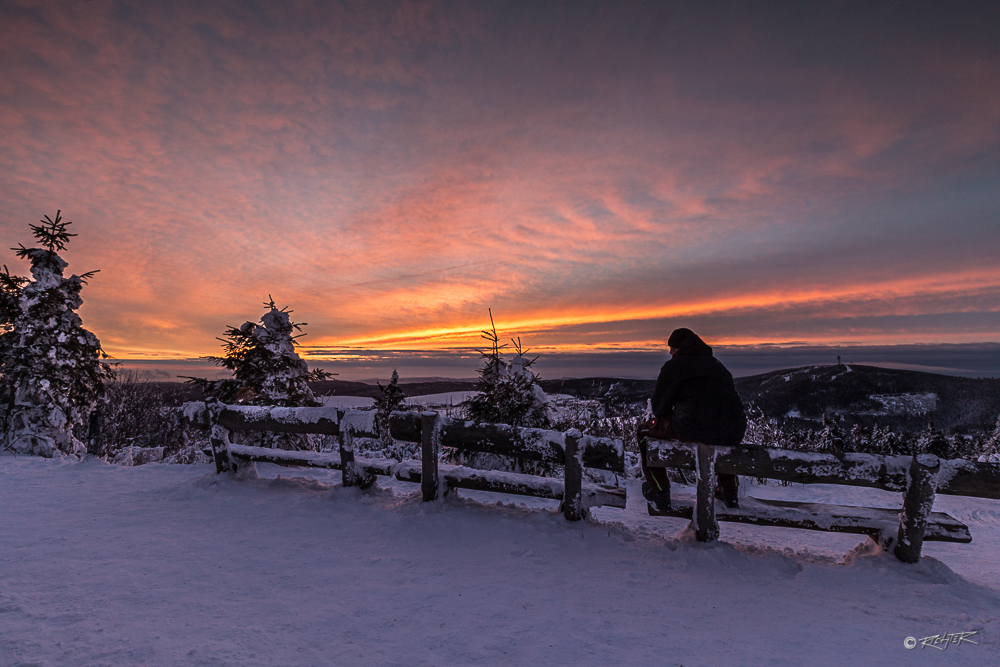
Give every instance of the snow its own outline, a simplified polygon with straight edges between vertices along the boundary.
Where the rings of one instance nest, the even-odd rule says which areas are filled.
[[[182,409],[182,413],[184,420],[190,423],[196,422],[199,423],[209,423],[206,414],[205,402],[188,402],[183,404]]]
[[[885,394],[881,395],[874,394],[869,397],[882,405],[882,410],[874,414],[898,414],[921,415],[934,411],[938,403],[938,397],[934,392],[922,393]]]
[[[908,566],[859,544],[856,536],[722,523],[722,541],[711,546],[694,543],[682,520],[650,517],[634,484],[627,509],[601,508],[587,522],[569,523],[553,510],[554,501],[465,492],[425,505],[416,486],[383,478],[370,493],[340,486],[338,471],[285,469],[260,463],[261,480],[238,482],[214,474],[212,465],[110,466],[99,461],[0,456],[0,665],[204,665],[673,664],[696,665],[994,664],[1000,652],[1000,582],[995,555],[1000,547],[1000,501],[940,496],[935,506],[970,524],[974,540],[970,545],[928,543],[921,563]],[[744,483],[740,491],[778,498],[898,506],[899,494],[837,486],[752,486]],[[979,644],[906,650],[904,638],[976,630]]]
[[[343,415],[342,421],[340,426],[343,431],[349,431],[355,433],[373,434],[375,430],[374,421],[376,412],[372,411],[348,410]]]
[[[443,411],[454,410],[462,403],[469,399],[479,395],[479,392],[473,391],[457,391],[451,392],[424,395],[406,398],[407,404],[417,406]]]
[[[374,403],[374,399],[370,397],[340,396],[324,396],[316,398],[324,407],[346,409],[368,409],[373,408]]]

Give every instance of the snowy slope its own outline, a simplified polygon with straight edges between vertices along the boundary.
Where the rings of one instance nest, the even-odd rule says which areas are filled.
[[[368,494],[338,486],[339,474],[319,470],[308,478],[287,479],[294,472],[261,465],[263,480],[239,483],[215,477],[210,466],[113,467],[100,462],[0,457],[0,665],[638,665],[911,665],[996,664],[1000,656],[1000,584],[995,576],[1000,502],[948,498],[973,531],[973,545],[930,545],[936,556],[911,567],[883,555],[839,558],[858,538],[723,524],[723,543],[706,547],[676,534],[682,522],[647,517],[634,492],[627,510],[600,509],[597,520],[571,525],[547,509],[454,498],[426,505],[402,482]],[[903,638],[971,630],[980,644],[906,650]],[[788,494],[796,489],[767,486],[752,492]],[[844,491],[821,486],[815,493]]]

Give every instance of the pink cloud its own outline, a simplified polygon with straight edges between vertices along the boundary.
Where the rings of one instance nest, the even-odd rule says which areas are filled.
[[[815,290],[834,295],[795,320],[804,337],[832,313],[897,315],[906,294],[883,302],[863,295],[939,275],[946,285],[956,268],[989,268],[998,232],[985,230],[971,199],[951,194],[954,183],[995,174],[1000,119],[1000,58],[977,40],[925,40],[908,23],[893,37],[833,20],[828,35],[815,32],[817,19],[781,36],[762,18],[724,19],[689,8],[668,17],[657,42],[644,6],[578,8],[508,19],[495,7],[413,3],[328,6],[264,4],[260,13],[242,5],[116,5],[99,1],[7,8],[0,48],[0,194],[10,246],[29,237],[25,224],[61,207],[80,229],[68,255],[73,270],[103,269],[87,290],[86,319],[110,349],[205,353],[225,325],[256,318],[267,293],[295,308],[318,341],[359,340],[431,330],[476,329],[488,306],[502,310],[511,321],[605,322],[604,343],[631,336],[619,323],[644,310],[651,321],[670,311],[715,317],[711,304],[725,302],[746,321],[729,325],[763,333],[782,313],[780,296]],[[946,218],[918,208],[908,221],[889,217],[929,193],[951,208]],[[942,287],[935,303],[913,300],[906,315],[933,314],[967,292]],[[856,335],[892,337],[892,324],[885,322]],[[861,57],[831,47],[845,35]],[[979,193],[987,210],[996,194]],[[996,339],[1000,326],[977,335]]]

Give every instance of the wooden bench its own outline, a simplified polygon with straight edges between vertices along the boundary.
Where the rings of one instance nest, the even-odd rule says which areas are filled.
[[[458,420],[430,412],[393,412],[389,421],[390,433],[395,440],[421,443],[421,460],[401,461],[355,457],[354,442],[357,438],[374,438],[374,412],[331,408],[286,408],[228,405],[210,401],[185,405],[184,415],[189,424],[212,431],[209,438],[218,473],[236,472],[251,462],[342,470],[343,485],[367,487],[380,475],[420,484],[424,501],[432,501],[453,488],[505,493],[560,500],[566,519],[581,520],[590,506],[626,507],[626,488],[583,482],[583,467],[624,473],[624,453],[622,441],[581,435],[577,430],[562,432]],[[451,447],[464,452],[483,452],[565,466],[564,479],[439,464],[441,447]],[[230,431],[257,431],[327,435],[337,437],[338,453],[281,450],[232,444]]]
[[[694,497],[672,497],[670,511],[658,511],[653,503],[648,504],[649,515],[690,518],[698,541],[713,541],[719,534],[718,521],[724,521],[828,531],[867,534],[903,562],[918,562],[924,540],[971,543],[969,528],[946,513],[931,511],[936,493],[1000,499],[1000,465],[959,460],[941,460],[932,455],[904,456],[883,456],[855,453],[833,454],[810,453],[745,445],[734,447],[714,447],[697,443],[651,439],[647,448],[647,466],[694,470],[697,483]],[[714,499],[717,472],[807,484],[814,483],[859,486],[903,492],[902,510],[741,498],[739,509],[731,509]]]

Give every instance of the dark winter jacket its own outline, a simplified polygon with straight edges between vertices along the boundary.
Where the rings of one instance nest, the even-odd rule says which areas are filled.
[[[732,376],[722,363],[712,356],[712,349],[696,335],[692,334],[680,344],[674,357],[663,364],[652,398],[652,410],[658,419],[666,418],[680,439],[712,445],[731,446],[740,444],[746,431],[746,420],[741,400],[735,389]]]

